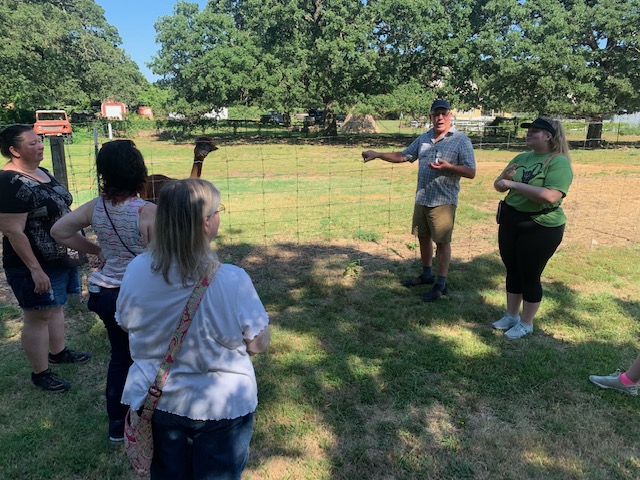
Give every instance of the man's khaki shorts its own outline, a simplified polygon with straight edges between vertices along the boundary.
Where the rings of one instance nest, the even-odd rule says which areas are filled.
[[[416,204],[414,208],[412,227],[412,232],[420,237],[430,237],[436,243],[451,243],[456,211],[456,205],[449,204],[433,207],[429,207]]]

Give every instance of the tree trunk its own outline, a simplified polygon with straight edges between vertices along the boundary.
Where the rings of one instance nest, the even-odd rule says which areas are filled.
[[[588,121],[589,121],[586,140],[586,146],[593,148],[598,148],[603,146],[602,134],[603,126],[603,115],[598,115],[589,118]]]
[[[326,136],[332,136],[334,137],[338,135],[336,117],[332,111],[325,119],[325,123],[324,134]]]
[[[333,110],[333,102],[330,101],[326,103],[324,114],[324,127],[323,134],[326,136],[330,136],[334,137],[338,135],[337,129],[336,116]]]

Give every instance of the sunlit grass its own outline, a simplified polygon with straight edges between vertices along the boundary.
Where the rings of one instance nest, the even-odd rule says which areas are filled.
[[[637,184],[640,157],[637,151],[607,150],[605,169],[602,151],[574,152],[576,179],[566,200],[570,223],[561,249],[550,261],[543,277],[545,294],[533,335],[519,342],[509,342],[489,324],[504,313],[504,269],[499,258],[493,214],[498,195],[492,189],[493,179],[515,152],[477,150],[478,176],[472,181],[463,180],[449,277],[450,299],[427,305],[418,298],[425,289],[407,290],[398,281],[420,269],[416,239],[408,233],[415,183],[416,165],[391,166],[378,161],[363,166],[357,158],[364,146],[228,144],[206,158],[203,176],[220,186],[226,208],[217,247],[221,258],[247,269],[271,317],[273,338],[269,352],[254,357],[260,400],[246,479],[603,479],[640,477],[640,417],[637,399],[598,389],[587,381],[588,374],[605,374],[628,366],[637,353],[640,312],[640,250],[632,227],[639,221],[633,184]],[[59,373],[74,383],[71,392],[54,396],[33,388],[19,338],[20,315],[11,299],[0,306],[0,400],[0,477],[10,479],[130,479],[134,476],[121,449],[109,446],[103,395],[109,347],[103,325],[79,303],[67,306],[69,345],[93,352],[93,361],[83,366],[60,366]],[[188,175],[193,145],[139,139],[137,143],[155,172],[181,177]],[[69,145],[77,185],[76,200],[95,195],[90,144]],[[624,215],[607,215],[624,187]],[[595,177],[597,186],[607,181],[608,189],[591,189]],[[375,148],[399,149],[397,143]]]

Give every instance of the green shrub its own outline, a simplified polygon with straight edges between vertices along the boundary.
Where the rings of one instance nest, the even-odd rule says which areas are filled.
[[[380,240],[380,235],[370,230],[358,229],[353,234],[353,238],[357,240],[363,241],[376,242]]]

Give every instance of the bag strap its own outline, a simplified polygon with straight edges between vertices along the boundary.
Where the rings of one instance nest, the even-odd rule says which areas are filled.
[[[123,240],[119,234],[109,214],[106,203],[103,198],[101,198],[106,215],[114,231],[122,244],[126,249],[129,253],[131,253],[134,257],[137,256],[127,245]]]
[[[197,283],[188,300],[176,329],[172,336],[169,345],[155,379],[146,396],[141,416],[150,419],[158,403],[169,374],[172,365],[181,348],[185,336],[189,328],[193,318],[206,291],[217,271],[220,265],[219,261],[215,261],[207,274]]]

